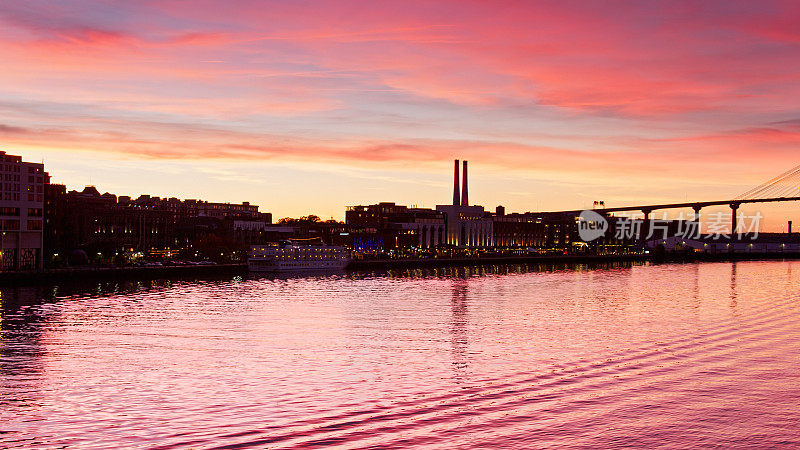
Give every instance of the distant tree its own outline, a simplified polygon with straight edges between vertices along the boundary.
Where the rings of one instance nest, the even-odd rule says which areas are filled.
[[[279,224],[294,225],[309,224],[320,223],[321,219],[315,215],[310,215],[306,216],[303,216],[298,219],[294,218],[283,218],[278,221]]]

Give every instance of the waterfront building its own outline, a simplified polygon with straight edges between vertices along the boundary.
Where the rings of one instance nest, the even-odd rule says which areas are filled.
[[[351,249],[353,253],[360,254],[382,254],[386,252],[384,241],[384,234],[380,232],[377,228],[368,226],[359,226],[347,225],[347,231],[342,234],[341,239],[337,241],[338,245],[343,245]]]
[[[282,225],[274,225],[264,220],[233,220],[232,225],[233,237],[234,241],[248,246],[290,239],[297,236],[297,227]]]
[[[493,236],[493,221],[490,213],[486,212],[482,206],[469,206],[467,176],[468,178],[467,160],[463,164],[463,183],[461,187],[459,181],[459,161],[455,160],[453,199],[452,205],[437,205],[436,210],[444,214],[446,218],[446,227],[445,244],[457,247],[490,247],[494,245]]]
[[[445,235],[445,217],[443,213],[430,209],[409,207],[389,202],[384,202],[365,206],[361,205],[348,207],[345,214],[346,224],[353,229],[359,228],[372,229],[374,233],[380,235],[382,251],[432,248],[444,243]],[[366,244],[374,247],[374,241],[367,239]],[[354,245],[354,249],[362,246]]]
[[[85,254],[84,260],[100,262],[123,262],[133,254],[169,257],[179,255],[198,256],[202,253],[217,256],[221,253],[242,252],[251,244],[285,236],[280,230],[266,230],[271,224],[271,214],[258,212],[258,206],[246,202],[239,204],[205,202],[198,200],[183,200],[142,195],[135,199],[125,196],[118,197],[109,193],[101,194],[94,186],[88,186],[81,191],[67,191],[64,185],[48,185],[45,209],[47,220],[45,237],[47,258],[53,265],[68,261],[77,253]]]
[[[337,245],[342,245],[348,236],[348,228],[345,223],[340,222],[333,219],[322,221],[318,216],[312,215],[296,218],[283,218],[277,224],[283,227],[288,227],[292,230],[292,234],[291,238],[299,240],[304,239],[320,240],[326,244]],[[288,238],[284,236],[270,240],[274,241]]]
[[[545,224],[542,218],[530,213],[523,214],[517,213],[497,215],[492,217],[493,221],[493,241],[495,247],[504,248],[527,247],[546,247],[548,241],[554,242],[561,239],[552,235],[555,233],[548,233],[549,224]]]
[[[505,248],[523,247],[553,250],[571,250],[577,239],[577,228],[575,214],[553,213],[539,213],[528,212],[497,215],[492,216],[493,224],[494,243],[496,247]]]
[[[0,244],[0,270],[28,270],[41,269],[43,262],[43,233],[44,187],[49,181],[49,176],[41,163],[24,162],[20,156],[9,155],[0,150],[0,230],[2,230],[2,238]]]
[[[132,252],[161,251],[172,248],[175,243],[175,224],[171,211],[156,209],[138,209],[119,203],[116,195],[108,193],[101,194],[94,186],[87,186],[81,191],[66,191],[66,186],[54,184],[48,187],[46,209],[47,223],[45,248],[50,262],[75,260],[75,252],[82,252],[88,261],[110,262]]]
[[[125,196],[119,198],[120,205],[136,208],[166,210],[172,212],[177,221],[195,217],[207,217],[215,219],[246,220],[258,221],[268,224],[272,223],[272,213],[261,213],[257,205],[252,205],[248,202],[238,203],[218,203],[192,199],[181,200],[177,198],[166,198],[154,197],[144,194],[135,199]]]
[[[600,254],[626,253],[634,250],[639,244],[638,240],[632,237],[618,236],[618,222],[627,218],[604,215],[609,225],[603,236],[589,242],[584,242],[580,237],[578,227],[580,216],[574,212],[525,212],[527,213],[495,214],[493,218],[494,245],[499,248],[527,248],[545,251],[572,252]],[[681,228],[676,221],[663,221],[659,226],[665,229],[667,233],[674,234]],[[647,231],[640,222],[635,228]]]
[[[719,235],[705,234],[692,238],[672,235],[662,239],[650,239],[645,244],[645,248],[651,251],[671,253],[696,253],[719,254],[735,253],[739,254],[778,253],[800,253],[800,234],[784,233],[759,233],[757,236],[753,235],[745,236],[740,239],[727,235]]]
[[[191,203],[196,211],[197,216],[221,219],[246,219],[257,220],[267,224],[271,224],[271,213],[259,213],[259,207],[248,202],[244,202],[240,204],[224,203],[217,203],[205,201],[185,200],[184,203]]]

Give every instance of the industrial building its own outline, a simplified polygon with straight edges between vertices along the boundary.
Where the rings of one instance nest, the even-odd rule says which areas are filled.
[[[455,160],[454,173],[453,201],[451,205],[437,205],[436,210],[445,214],[446,218],[446,232],[445,243],[452,246],[472,248],[489,247],[493,246],[493,221],[490,213],[486,212],[482,206],[470,206],[468,195],[468,161],[463,162],[463,180],[459,183],[459,160]]]

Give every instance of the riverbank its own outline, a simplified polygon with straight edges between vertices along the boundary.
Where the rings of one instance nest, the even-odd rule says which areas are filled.
[[[760,260],[787,260],[800,259],[800,252],[789,252],[757,253],[719,253],[715,254],[709,253],[680,253],[650,254],[648,260],[658,263],[663,262],[710,262]]]
[[[778,252],[774,253],[721,253],[717,254],[703,253],[632,254],[616,255],[566,255],[498,257],[455,258],[377,260],[355,260],[348,266],[348,270],[370,270],[462,266],[476,266],[480,265],[528,263],[557,264],[586,264],[616,262],[702,262],[750,260],[765,260],[800,259],[800,252]]]
[[[499,264],[545,263],[576,263],[574,264],[613,262],[633,262],[649,260],[649,255],[639,254],[630,254],[626,255],[573,255],[523,256],[486,257],[464,258],[441,258],[419,259],[371,260],[354,260],[346,269],[356,271],[363,270],[375,270],[458,266],[473,266]]]
[[[347,267],[348,271],[364,271],[409,269],[464,266],[476,266],[502,264],[588,264],[620,262],[644,262],[667,263],[759,260],[800,259],[800,252],[781,253],[727,253],[714,254],[698,253],[676,254],[574,255],[484,257],[466,258],[393,259],[389,260],[355,260]],[[83,267],[24,272],[0,272],[0,285],[19,284],[31,284],[77,280],[92,280],[187,277],[213,277],[231,275],[244,275],[248,273],[246,264],[214,264],[212,265],[180,265],[121,267]]]
[[[152,278],[160,278],[194,276],[208,276],[244,274],[248,271],[246,264],[210,264],[208,265],[176,265],[154,266],[104,267],[81,267],[58,269],[51,269],[39,271],[0,272],[0,285],[4,284],[52,282],[89,279],[96,279],[101,280],[105,279]]]
[[[182,265],[107,267],[79,267],[38,271],[4,272],[0,273],[0,285],[13,284],[27,284],[76,280],[92,280],[148,278],[195,277],[230,275],[247,275],[247,264],[214,264],[212,265]],[[572,255],[456,258],[406,259],[378,260],[355,260],[347,267],[347,271],[361,271],[458,266],[473,266],[499,264],[538,263],[592,263],[634,261],[647,261],[647,255],[638,254],[636,255]]]

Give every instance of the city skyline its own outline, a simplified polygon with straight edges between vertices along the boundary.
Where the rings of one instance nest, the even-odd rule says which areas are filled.
[[[787,2],[632,3],[434,4],[247,3],[223,14],[213,4],[143,3],[138,4],[73,2],[68,5],[28,2],[0,7],[0,48],[8,63],[1,75],[0,148],[34,162],[43,159],[54,180],[77,190],[88,184],[121,195],[145,194],[258,204],[277,218],[311,214],[342,220],[345,205],[386,201],[432,207],[450,198],[449,166],[455,157],[471,161],[471,202],[492,208],[500,203],[511,211],[581,209],[598,199],[616,205],[730,198],[796,164],[800,112],[792,100],[800,91],[797,22],[800,7]],[[800,209],[793,204],[764,208],[767,231],[784,230],[786,219],[800,222]]]

